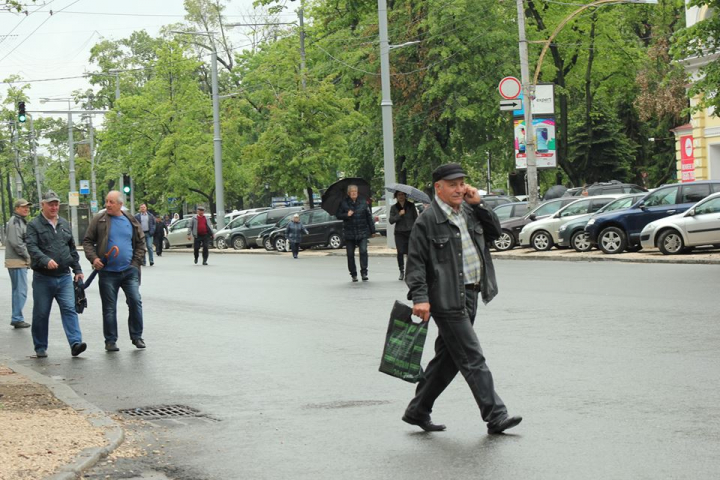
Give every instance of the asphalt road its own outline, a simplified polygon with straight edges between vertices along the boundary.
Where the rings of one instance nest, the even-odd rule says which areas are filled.
[[[34,359],[29,332],[0,328],[0,341],[4,354],[42,373],[65,380],[77,393],[106,411],[166,404],[189,405],[212,418],[176,422],[160,421],[134,427],[162,446],[163,459],[138,458],[110,468],[99,466],[86,478],[132,478],[144,470],[144,478],[211,479],[425,479],[486,478],[501,479],[714,478],[720,468],[720,381],[720,325],[717,304],[720,269],[717,265],[680,265],[522,261],[496,261],[501,294],[490,305],[480,308],[476,328],[499,392],[511,413],[525,416],[522,424],[505,435],[489,436],[463,378],[457,378],[436,404],[433,419],[448,426],[448,431],[429,435],[399,421],[415,387],[377,372],[390,307],[407,293],[392,258],[371,258],[370,283],[350,283],[343,257],[256,255],[211,255],[209,266],[193,265],[191,255],[169,252],[142,272],[147,351],[135,350],[127,337],[124,303],[120,307],[121,352],[104,353],[98,287],[89,290],[90,308],[80,317],[88,352],[72,360],[55,308],[47,360]],[[9,314],[10,294],[9,277],[0,279],[0,300]],[[436,332],[434,325],[429,334],[427,361]]]

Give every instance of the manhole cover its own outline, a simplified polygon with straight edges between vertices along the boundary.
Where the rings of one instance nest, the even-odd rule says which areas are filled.
[[[120,410],[120,413],[134,418],[151,419],[180,418],[197,417],[205,416],[197,410],[187,406],[179,405],[164,405],[166,406],[143,407]]]

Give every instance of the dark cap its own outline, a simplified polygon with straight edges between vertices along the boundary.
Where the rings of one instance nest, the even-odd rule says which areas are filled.
[[[199,210],[200,210],[204,211],[205,209],[206,208],[202,205],[198,205],[196,209]]]
[[[14,208],[28,206],[32,207],[32,204],[23,198],[18,198],[14,203]]]
[[[48,190],[43,194],[42,198],[42,202],[51,202],[56,201],[60,202],[60,198],[59,197],[54,191],[50,190]]]
[[[440,180],[450,180],[468,176],[462,168],[460,164],[456,163],[447,163],[449,164],[442,165],[433,171],[432,176],[433,182],[436,182]]]

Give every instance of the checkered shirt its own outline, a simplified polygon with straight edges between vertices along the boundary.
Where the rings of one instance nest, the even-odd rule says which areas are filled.
[[[482,262],[480,256],[467,228],[467,222],[462,207],[456,212],[452,207],[444,202],[438,197],[436,197],[437,202],[441,209],[446,215],[450,222],[459,228],[462,245],[463,261],[463,274],[465,284],[479,283],[482,275]]]

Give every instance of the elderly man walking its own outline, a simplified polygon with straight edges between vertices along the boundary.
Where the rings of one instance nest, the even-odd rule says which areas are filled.
[[[207,261],[209,254],[209,246],[212,241],[214,233],[211,222],[205,215],[205,207],[200,204],[197,208],[197,213],[192,219],[188,231],[188,237],[192,236],[194,239],[193,245],[194,261],[196,265],[198,262],[200,246],[202,245],[202,251],[203,265],[208,265]]]
[[[414,314],[427,323],[431,314],[438,328],[438,336],[435,346],[435,356],[428,365],[423,379],[419,382],[415,396],[409,404],[402,419],[427,431],[443,431],[445,426],[432,423],[430,415],[436,400],[460,371],[468,383],[490,434],[500,433],[519,424],[523,418],[508,415],[506,406],[495,391],[494,382],[473,327],[476,314],[479,293],[484,304],[490,302],[497,293],[495,274],[488,244],[501,235],[501,228],[495,213],[480,205],[481,199],[477,189],[463,182],[466,174],[459,164],[451,163],[439,167],[432,173],[436,196],[432,203],[416,221],[410,236],[406,278]]]
[[[140,223],[145,239],[145,245],[150,266],[154,266],[153,245],[153,241],[156,228],[156,220],[154,215],[148,212],[147,205],[143,203],[140,206],[140,212],[135,215],[135,219]],[[146,264],[145,256],[143,256],[142,265],[145,266]]]
[[[118,293],[121,288],[125,294],[129,312],[128,325],[131,342],[138,348],[146,348],[143,338],[143,321],[142,300],[139,290],[141,265],[145,257],[146,243],[141,223],[123,210],[123,195],[118,191],[110,191],[106,197],[105,212],[97,214],[91,221],[84,238],[83,245],[86,257],[99,272],[99,286],[103,315],[103,329],[106,351],[111,352],[119,351],[117,344],[118,335],[117,326],[117,305]]]
[[[55,192],[48,190],[42,197],[41,214],[29,223],[27,229],[27,248],[31,258],[31,266],[33,270],[33,299],[32,336],[37,358],[47,357],[49,325],[49,318],[53,300],[57,301],[60,311],[64,331],[71,348],[71,356],[76,356],[86,350],[87,346],[83,341],[75,305],[72,270],[75,282],[84,278],[70,224],[63,218],[58,216],[60,199]]]
[[[357,185],[349,185],[347,189],[347,197],[341,202],[335,217],[344,221],[344,236],[346,247],[347,263],[352,282],[357,282],[357,268],[354,255],[355,249],[359,249],[361,277],[363,281],[369,281],[368,272],[369,261],[368,254],[368,239],[375,235],[375,226],[370,207],[364,197],[359,196]]]
[[[23,310],[27,297],[27,270],[30,265],[30,257],[26,244],[26,235],[27,227],[26,218],[32,205],[26,200],[21,198],[15,201],[14,208],[15,212],[7,225],[6,234],[5,266],[8,270],[11,281],[12,295],[12,302],[11,325],[15,328],[29,328],[31,324],[24,321]]]

